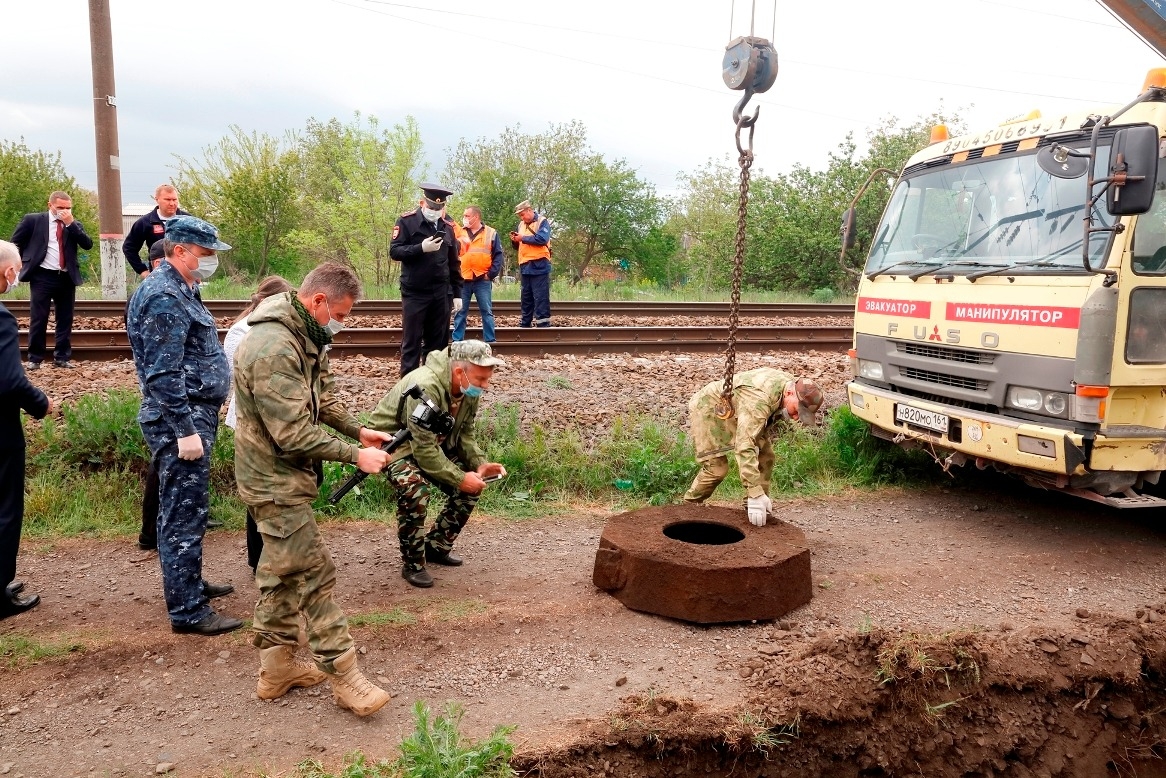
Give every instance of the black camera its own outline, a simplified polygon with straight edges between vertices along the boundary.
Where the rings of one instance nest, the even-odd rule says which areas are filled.
[[[438,436],[445,436],[452,432],[455,421],[454,417],[427,397],[418,385],[413,384],[402,393],[397,410],[397,419],[402,425],[392,439],[380,447],[387,453],[391,453],[405,442],[411,440],[412,435],[403,418],[404,408],[407,399],[411,397],[419,401],[409,418],[415,425]],[[335,506],[350,491],[367,478],[368,473],[358,470],[328,497],[328,504]]]
[[[415,383],[402,394],[402,405],[406,397],[412,397],[419,400],[409,419],[420,428],[440,436],[448,435],[452,431],[454,424],[454,417],[431,401]]]

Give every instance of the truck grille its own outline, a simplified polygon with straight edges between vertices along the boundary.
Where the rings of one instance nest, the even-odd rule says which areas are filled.
[[[985,391],[988,387],[988,382],[971,378],[941,373],[909,367],[900,367],[900,373],[903,377],[918,381],[939,385],[975,391]]]
[[[993,364],[995,360],[995,354],[989,353],[943,347],[926,344],[899,342],[896,349],[901,353],[916,356],[970,364]]]

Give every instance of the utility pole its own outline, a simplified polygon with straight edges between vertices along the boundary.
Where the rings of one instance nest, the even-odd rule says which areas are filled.
[[[99,220],[102,290],[102,299],[125,299],[127,290],[125,264],[121,250],[123,239],[122,228],[122,201],[112,38],[109,4],[109,0],[89,0],[89,11],[97,172],[98,180]]]

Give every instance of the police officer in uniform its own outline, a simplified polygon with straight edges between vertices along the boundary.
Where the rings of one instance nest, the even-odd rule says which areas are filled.
[[[443,217],[443,210],[451,191],[432,183],[422,183],[421,187],[423,194],[418,208],[401,216],[394,226],[390,248],[390,258],[401,263],[400,285],[403,311],[400,375],[404,375],[419,367],[425,354],[445,348],[449,341],[451,301],[461,297],[462,282],[459,257],[459,246],[454,232]]]
[[[209,583],[202,578],[202,548],[209,515],[210,454],[216,438],[219,411],[230,390],[230,365],[218,340],[216,323],[195,290],[196,282],[208,279],[218,266],[216,252],[231,247],[218,239],[216,227],[192,216],[177,216],[167,222],[164,238],[165,261],[143,281],[130,300],[126,327],[133,351],[136,372],[143,397],[138,419],[159,479],[159,510],[157,522],[157,542],[166,602],[173,632],[212,635],[240,628],[243,621],[216,613],[209,605],[209,598],[229,594],[234,587]]]

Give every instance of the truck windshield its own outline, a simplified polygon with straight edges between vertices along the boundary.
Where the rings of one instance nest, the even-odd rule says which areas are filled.
[[[1061,179],[1050,176],[1037,165],[1035,152],[984,158],[960,165],[926,170],[898,182],[874,240],[865,270],[868,276],[900,263],[913,269],[912,276],[939,272],[953,274],[983,273],[986,267],[1015,267],[1023,273],[1059,273],[1083,270],[1081,258],[1086,187],[1085,178]],[[1090,249],[1091,266],[1102,268],[1110,233],[1093,233]],[[1095,177],[1103,177],[1108,158],[1108,146],[1098,148]],[[1094,207],[1095,227],[1112,226],[1113,218],[1102,207]]]

